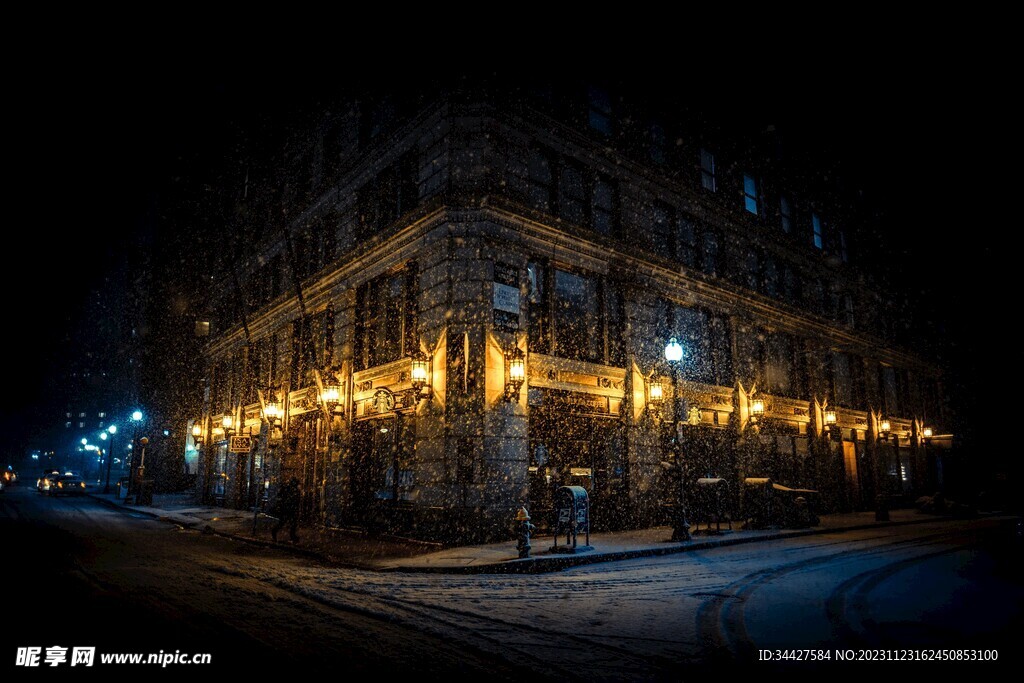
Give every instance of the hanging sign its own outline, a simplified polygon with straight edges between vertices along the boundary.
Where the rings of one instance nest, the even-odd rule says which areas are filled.
[[[232,436],[230,442],[229,451],[233,453],[248,453],[252,447],[252,436]]]

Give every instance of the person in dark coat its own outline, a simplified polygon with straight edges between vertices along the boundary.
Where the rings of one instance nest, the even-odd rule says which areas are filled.
[[[277,521],[272,531],[272,538],[276,543],[278,533],[287,523],[291,540],[294,544],[298,539],[297,530],[300,494],[298,479],[293,476],[283,484],[279,492],[276,507]]]

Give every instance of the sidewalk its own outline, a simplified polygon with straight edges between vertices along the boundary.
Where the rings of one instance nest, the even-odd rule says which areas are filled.
[[[299,528],[299,543],[271,541],[269,519],[262,520],[254,536],[252,512],[196,504],[190,494],[159,494],[154,496],[154,506],[125,505],[113,495],[90,493],[92,497],[124,510],[145,514],[183,526],[252,543],[283,548],[335,564],[376,570],[445,573],[543,573],[585,564],[685,552],[720,546],[867,528],[937,521],[950,518],[921,513],[914,509],[891,509],[889,522],[875,522],[873,511],[822,515],[818,526],[807,529],[722,530],[721,534],[711,535],[698,531],[689,542],[672,542],[670,526],[590,534],[591,550],[574,554],[559,554],[550,552],[552,536],[536,536],[531,539],[533,551],[530,558],[518,559],[514,540],[492,544],[444,548],[438,544],[384,536],[372,537],[356,530]],[[280,540],[288,537],[287,529],[278,534]],[[577,542],[582,546],[585,538],[581,536]],[[565,545],[563,536],[558,545]]]

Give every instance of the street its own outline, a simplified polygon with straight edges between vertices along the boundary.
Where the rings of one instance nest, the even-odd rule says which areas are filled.
[[[972,662],[979,672],[994,672],[1021,659],[1010,647],[1024,625],[1024,563],[1009,519],[931,520],[924,523],[738,545],[666,556],[589,565],[550,575],[451,575],[380,572],[326,566],[279,550],[180,528],[166,522],[109,507],[89,497],[53,498],[37,494],[31,486],[16,486],[0,495],[0,526],[6,600],[3,657],[9,671],[19,646],[95,646],[98,652],[211,652],[211,671],[257,672],[269,662],[303,672],[343,672],[346,680],[416,672],[422,678],[617,680],[670,680],[722,664],[754,665],[761,649],[910,648],[997,648],[999,662]],[[814,664],[790,662],[788,668],[828,671],[845,665],[831,660]],[[881,662],[878,668],[915,665]]]

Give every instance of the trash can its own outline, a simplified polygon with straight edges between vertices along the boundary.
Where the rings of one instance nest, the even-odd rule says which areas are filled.
[[[151,480],[141,480],[136,498],[136,504],[139,505],[152,506],[153,502],[153,488],[154,482]]]

